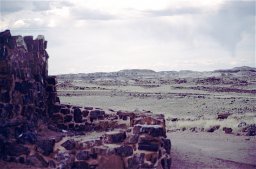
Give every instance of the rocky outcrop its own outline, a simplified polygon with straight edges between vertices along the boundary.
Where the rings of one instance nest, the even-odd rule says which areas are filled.
[[[88,107],[81,107],[70,105],[61,104],[57,96],[56,87],[56,81],[54,76],[48,76],[48,55],[46,51],[47,43],[42,35],[34,39],[32,36],[11,36],[10,31],[8,30],[0,33],[0,139],[0,159],[10,162],[16,162],[34,166],[40,168],[47,168],[102,169],[140,169],[144,168],[153,169],[153,168],[164,169],[170,168],[171,164],[171,158],[170,154],[171,146],[171,141],[166,137],[165,120],[163,115],[158,115],[150,113],[143,113],[106,111],[98,108]]]

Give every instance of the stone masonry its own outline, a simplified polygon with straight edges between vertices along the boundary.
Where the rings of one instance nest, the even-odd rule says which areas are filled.
[[[165,120],[164,115],[160,114],[127,112],[123,111],[107,111],[99,108],[87,107],[83,107],[61,104],[56,91],[56,81],[54,76],[48,76],[47,66],[48,66],[47,42],[42,35],[34,39],[32,36],[11,36],[10,31],[7,30],[0,33],[0,142],[0,159],[9,162],[13,162],[20,163],[40,168],[81,169],[169,169],[171,165],[171,141],[166,137]]]

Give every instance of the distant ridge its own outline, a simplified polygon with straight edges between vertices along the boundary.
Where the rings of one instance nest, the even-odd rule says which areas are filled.
[[[217,72],[230,73],[234,73],[242,71],[256,72],[256,68],[247,66],[243,66],[241,67],[235,67],[231,69],[224,69],[216,70],[213,72]]]
[[[115,74],[157,74],[180,73],[184,74],[189,73],[200,73],[207,72],[224,73],[236,73],[241,71],[256,72],[256,68],[254,67],[244,66],[240,66],[242,67],[236,67],[229,69],[219,69],[211,71],[198,71],[186,70],[174,71],[176,70],[168,71],[156,71],[149,69],[125,69],[113,72],[102,72],[84,73],[79,73],[61,74],[57,75],[57,76],[68,75],[98,75]]]

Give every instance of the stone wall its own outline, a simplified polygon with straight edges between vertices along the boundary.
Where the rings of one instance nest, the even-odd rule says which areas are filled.
[[[140,169],[144,168],[153,169],[166,169],[170,168],[171,162],[170,152],[171,148],[171,144],[170,140],[166,138],[165,121],[164,116],[147,113],[140,113],[117,111],[105,111],[99,108],[87,107],[81,107],[70,105],[61,104],[57,96],[56,87],[56,81],[54,76],[48,76],[47,65],[48,55],[46,51],[47,43],[42,35],[34,39],[32,36],[12,36],[8,30],[0,33],[0,145],[0,159],[10,162],[16,162],[39,167],[57,168],[92,169]]]
[[[32,130],[36,127],[39,120],[47,120],[49,116],[48,109],[51,104],[55,104],[58,100],[55,89],[51,88],[56,86],[54,77],[48,76],[48,55],[46,51],[47,41],[45,41],[43,36],[39,36],[35,39],[31,36],[11,36],[10,31],[8,30],[0,33],[0,110],[0,123],[2,132],[0,133],[6,132],[5,137],[16,137],[26,130],[25,128]]]

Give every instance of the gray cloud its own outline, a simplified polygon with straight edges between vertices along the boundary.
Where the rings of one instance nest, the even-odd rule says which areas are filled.
[[[70,2],[66,0],[57,1],[45,0],[6,0],[0,0],[1,12],[3,15],[11,13],[18,12],[24,10],[31,10],[37,12],[50,10],[52,6],[59,8],[61,7],[68,6],[72,6],[74,5]]]
[[[32,1],[33,7],[33,9],[31,10],[36,11],[46,11],[50,9],[51,2],[49,1]]]
[[[224,4],[223,5],[221,9],[216,14],[209,17],[207,19],[203,24],[204,24],[203,29],[202,28],[203,33],[209,34],[211,37],[215,39],[222,45],[232,52],[235,52],[236,47],[237,43],[239,43],[241,39],[242,34],[245,33],[250,34],[253,39],[255,35],[255,1],[235,1],[233,2],[229,1]],[[255,45],[255,40],[254,43]]]
[[[98,10],[86,8],[75,7],[71,9],[72,14],[74,18],[81,20],[108,20],[113,19],[116,17],[112,15],[106,12],[105,12]]]
[[[21,1],[5,0],[0,0],[1,12],[3,14],[15,12],[20,11],[26,8],[31,8],[31,2],[25,1]]]
[[[193,14],[198,14],[203,12],[204,11],[200,8],[192,7],[186,7],[182,8],[169,8],[161,10],[147,10],[143,12],[147,12],[146,13],[152,16],[172,16],[176,15]]]

